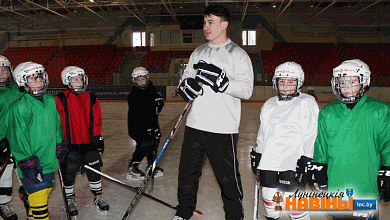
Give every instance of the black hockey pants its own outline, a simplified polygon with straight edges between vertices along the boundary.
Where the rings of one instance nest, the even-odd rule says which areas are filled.
[[[188,219],[191,217],[196,206],[198,188],[199,186],[199,179],[202,174],[202,169],[207,158],[209,158],[210,163],[219,185],[221,189],[221,196],[224,204],[225,218],[231,220],[238,220],[244,218],[242,203],[243,196],[242,187],[237,158],[237,150],[238,134],[219,134],[201,131],[186,126],[184,136],[179,167],[178,188],[178,210],[176,215]]]
[[[144,157],[146,156],[148,165],[153,164],[154,161],[156,157],[158,146],[159,141],[157,139],[155,140],[144,140],[138,139],[140,140],[136,140],[137,145],[135,150],[132,156],[132,159],[130,160],[129,167],[135,163],[134,165],[136,165],[140,164]]]

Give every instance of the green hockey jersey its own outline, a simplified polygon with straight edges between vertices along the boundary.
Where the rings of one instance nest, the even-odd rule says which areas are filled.
[[[19,89],[16,83],[14,82],[12,82],[10,88],[0,87],[0,116],[1,116],[5,115],[6,111],[7,111],[9,106],[16,100],[21,97],[23,93],[19,91]],[[5,129],[5,126],[1,124],[3,122],[0,118],[0,140],[3,139],[6,132],[4,129]]]
[[[62,142],[62,130],[60,118],[56,108],[56,102],[53,96],[49,94],[43,94],[43,103],[26,93],[20,98],[11,104],[3,119],[6,127],[6,136],[9,141],[11,151],[17,162],[33,155],[37,156],[43,169],[43,174],[51,173],[59,168],[56,156],[56,144]],[[18,167],[19,177],[23,177],[21,172]]]
[[[332,102],[321,109],[319,114],[318,133],[315,144],[314,156],[313,161],[328,164],[328,182],[329,192],[345,191],[347,189],[353,189],[353,198],[360,198],[375,199],[378,197],[377,176],[380,165],[390,166],[390,106],[384,102],[364,95],[352,110],[339,101]]]

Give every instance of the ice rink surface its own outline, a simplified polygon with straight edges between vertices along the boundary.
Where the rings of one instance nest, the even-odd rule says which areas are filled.
[[[103,126],[102,133],[105,139],[105,151],[103,157],[103,163],[102,172],[128,184],[133,187],[138,187],[142,181],[126,180],[126,173],[128,162],[136,145],[127,133],[127,103],[120,101],[113,102],[102,101]],[[136,193],[114,182],[103,177],[102,181],[105,200],[110,204],[110,209],[106,215],[97,212],[93,202],[93,196],[90,191],[86,175],[79,174],[76,178],[75,190],[76,196],[76,204],[79,214],[77,219],[86,220],[112,220],[121,219]],[[256,143],[256,138],[260,123],[259,118],[262,103],[243,103],[241,124],[237,151],[244,193],[243,203],[245,219],[252,219],[254,196],[255,178],[251,170],[249,153]],[[183,129],[186,125],[184,120],[180,128],[166,150],[158,165],[164,169],[164,176],[155,178],[153,186],[149,184],[144,192],[175,206],[177,205],[177,180],[181,146],[183,138]],[[223,204],[220,195],[220,190],[210,165],[207,161],[200,182],[198,197],[197,210],[202,211],[203,215],[195,215],[190,219],[199,220],[224,220]],[[136,220],[171,220],[174,216],[175,210],[160,204],[146,197],[141,197],[129,219]],[[160,148],[165,141],[169,133],[185,106],[185,102],[166,102],[159,118],[162,135]],[[57,220],[67,219],[65,211],[58,176],[56,172],[55,186],[52,191],[49,200],[49,211],[50,219]],[[18,197],[18,182],[14,174],[13,195],[13,200],[10,204],[21,220],[27,218],[21,201]],[[390,204],[381,204],[380,219],[390,219]],[[322,213],[312,213],[311,218],[317,220],[331,219]],[[259,211],[259,219],[265,219],[264,215],[265,211],[262,202],[260,202]],[[145,159],[139,168],[146,170],[146,164]],[[282,219],[289,219],[288,214],[282,213]]]

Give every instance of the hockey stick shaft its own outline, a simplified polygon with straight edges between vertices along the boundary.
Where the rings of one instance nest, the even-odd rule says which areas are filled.
[[[67,219],[70,220],[71,220],[70,212],[66,196],[65,188],[62,174],[60,166],[60,165],[59,163],[58,174],[59,178],[62,192],[65,208],[67,216]]]
[[[255,189],[254,205],[253,216],[253,220],[257,220],[258,218],[258,206],[259,204],[260,184],[259,180],[256,180]]]
[[[190,100],[185,107],[182,113],[179,117],[172,129],[170,133],[155,160],[153,163],[152,167],[148,173],[146,174],[145,178],[138,189],[136,194],[132,201],[131,202],[122,219],[122,220],[126,220],[129,218],[130,214],[138,200],[139,200],[141,194],[149,180],[151,175],[153,175],[155,169],[166,149],[172,139],[180,126],[181,123],[185,117],[187,113],[191,107],[194,100]]]
[[[131,186],[119,180],[104,173],[89,166],[81,163],[72,159],[72,160],[85,168],[94,172],[102,176],[119,184],[133,191],[133,192],[137,192],[137,188]],[[142,191],[142,195],[147,197],[148,198],[166,206],[172,209],[177,210],[177,207],[176,207],[150,195],[143,192]],[[193,212],[197,212],[195,213],[202,215],[204,214],[200,211],[196,210]]]

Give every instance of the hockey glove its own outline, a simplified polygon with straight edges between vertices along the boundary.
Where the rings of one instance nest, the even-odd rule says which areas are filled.
[[[227,88],[229,84],[229,80],[226,75],[226,72],[222,70],[218,67],[213,64],[207,64],[205,61],[201,60],[196,64],[193,65],[194,69],[197,69],[197,73],[195,79],[200,82],[211,87],[214,91],[215,92],[224,92]]]
[[[309,185],[312,190],[317,190],[321,192],[326,192],[328,188],[328,184],[327,169],[328,168],[327,164],[314,162],[308,162],[308,174],[309,178],[308,179]]]
[[[1,159],[5,159],[9,157],[10,157],[11,153],[8,140],[7,138],[4,138],[0,140],[0,161]]]
[[[164,107],[164,101],[162,97],[159,97],[155,99],[157,111],[157,113],[160,113],[161,112],[163,107]]]
[[[18,161],[17,164],[22,173],[23,177],[27,179],[35,184],[41,183],[42,181],[43,170],[40,164],[39,160],[37,156],[33,155],[34,156],[31,156],[22,160]]]
[[[202,88],[201,87],[195,79],[191,78],[185,78],[180,84],[178,90],[178,92],[186,102],[190,102],[188,101],[193,100],[198,97],[199,94]]]
[[[308,168],[308,164],[312,159],[305,156],[301,156],[299,160],[297,162],[296,169],[296,173],[295,178],[297,182],[302,183],[304,184],[308,182],[307,177],[308,179]]]
[[[260,162],[262,154],[257,152],[253,149],[252,150],[250,153],[251,163],[251,167],[253,172],[257,177],[257,168]]]
[[[56,156],[60,163],[62,163],[66,157],[69,151],[68,147],[69,143],[68,141],[65,141],[61,143],[57,143],[56,148]]]
[[[98,135],[94,137],[97,148],[98,151],[101,156],[104,152],[104,148],[105,146],[104,144],[104,140],[103,136],[99,135]]]
[[[390,166],[381,166],[378,172],[377,183],[379,191],[379,193],[384,202],[386,202],[390,201]]]

